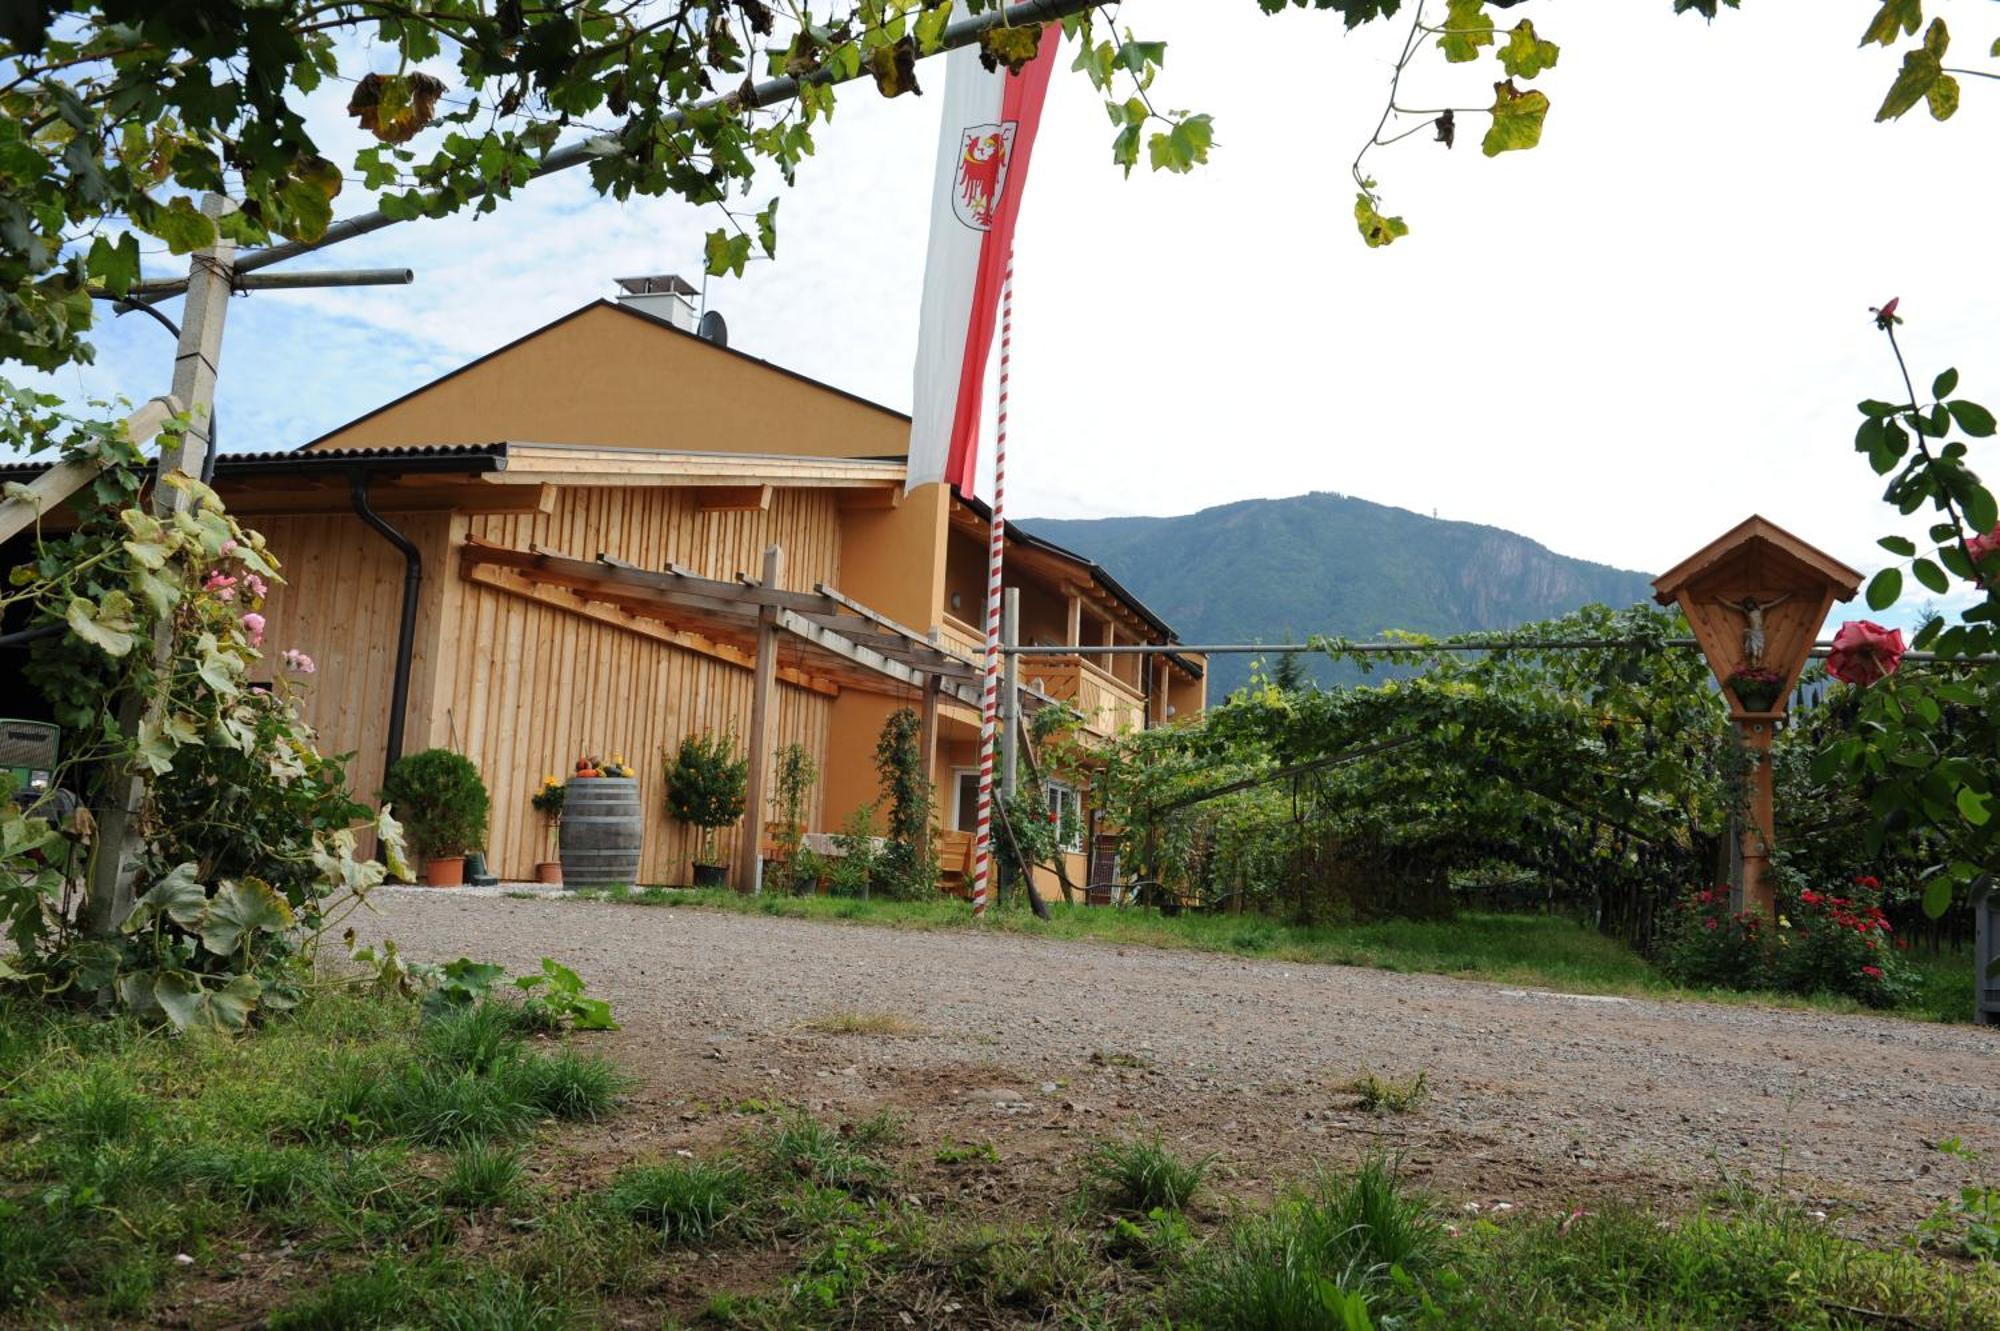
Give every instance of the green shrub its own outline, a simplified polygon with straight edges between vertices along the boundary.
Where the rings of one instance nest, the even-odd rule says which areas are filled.
[[[1777,987],[1790,992],[1840,994],[1873,1007],[1890,1007],[1912,995],[1917,987],[1892,944],[1893,930],[1882,908],[1879,881],[1863,875],[1840,891],[1823,893],[1807,889],[1789,893],[1780,902],[1781,915],[1774,962]]]
[[[1677,903],[1662,929],[1662,941],[1658,959],[1661,968],[1674,982],[1691,987],[1718,987],[1750,990],[1770,987],[1769,964],[1766,953],[1764,922],[1753,914],[1729,911],[1729,889],[1724,886],[1691,891]]]
[[[697,853],[703,863],[718,863],[717,830],[742,818],[747,796],[748,764],[737,752],[733,735],[686,735],[673,759],[662,753],[666,806],[670,815],[680,822],[701,829],[702,843]]]
[[[461,855],[484,844],[490,805],[489,795],[474,765],[461,755],[438,747],[402,757],[389,771],[379,796],[403,822],[411,847],[425,857],[449,857]]]

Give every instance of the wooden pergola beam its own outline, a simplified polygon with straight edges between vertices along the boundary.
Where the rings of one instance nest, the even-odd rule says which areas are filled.
[[[104,468],[100,462],[65,461],[59,462],[0,501],[0,542],[13,538],[95,478]],[[179,399],[170,394],[155,397],[139,407],[123,423],[128,438],[135,444],[144,442],[163,430],[166,424],[185,410]]]

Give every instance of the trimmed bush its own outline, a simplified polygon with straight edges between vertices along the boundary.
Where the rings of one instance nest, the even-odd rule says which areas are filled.
[[[403,823],[410,846],[424,857],[454,857],[484,845],[490,806],[489,794],[475,766],[463,756],[439,747],[403,757],[390,770],[379,796]]]

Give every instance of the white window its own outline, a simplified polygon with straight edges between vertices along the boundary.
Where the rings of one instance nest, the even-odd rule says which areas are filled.
[[[1045,787],[1048,810],[1060,827],[1059,841],[1063,849],[1071,853],[1081,853],[1084,846],[1084,827],[1080,798],[1077,791],[1067,784],[1051,781]]]
[[[961,832],[973,833],[977,831],[978,773],[977,769],[955,769],[952,828]]]

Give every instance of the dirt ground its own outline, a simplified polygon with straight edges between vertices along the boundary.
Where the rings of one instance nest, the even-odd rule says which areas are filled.
[[[581,1175],[725,1141],[759,1105],[792,1104],[843,1121],[894,1108],[923,1144],[992,1141],[1000,1165],[933,1181],[959,1205],[1067,1194],[1076,1157],[1095,1138],[1158,1130],[1189,1153],[1217,1153],[1216,1181],[1241,1196],[1264,1196],[1314,1168],[1385,1147],[1447,1198],[1539,1209],[1620,1198],[1676,1208],[1694,1205],[1729,1178],[1774,1184],[1850,1233],[1882,1240],[1903,1235],[1968,1173],[1930,1145],[1952,1135],[2000,1160],[2000,1031],[1747,1006],[1563,996],[1450,978],[969,932],[927,933],[610,903],[457,896],[445,891],[383,891],[363,935],[391,936],[415,959],[491,959],[523,972],[552,955],[613,1001],[624,1029],[592,1040],[641,1080],[629,1111],[568,1147]],[[1342,1088],[1361,1074],[1428,1077],[1431,1097],[1412,1113],[1379,1116],[1360,1111]],[[835,1014],[862,1014],[883,1031],[840,1033],[812,1028]]]

